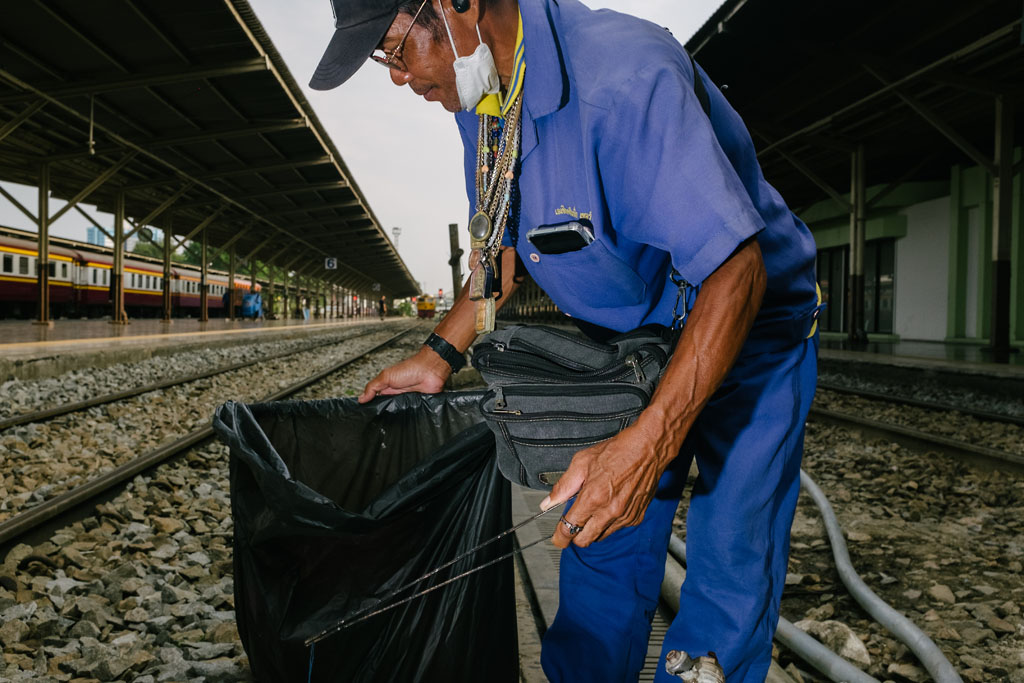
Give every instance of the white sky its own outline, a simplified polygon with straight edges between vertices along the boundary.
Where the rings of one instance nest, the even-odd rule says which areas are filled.
[[[394,226],[402,227],[397,250],[427,293],[452,287],[447,224],[459,223],[462,248],[469,250],[465,227],[469,209],[463,182],[461,142],[453,119],[438,103],[427,103],[406,88],[394,87],[386,71],[368,64],[343,86],[323,93],[305,87],[333,31],[333,20],[328,0],[250,0],[251,5],[326,129],[389,237]],[[723,0],[583,0],[589,7],[605,7],[643,17],[669,28],[682,43],[689,39]],[[84,240],[87,222],[75,212],[69,212],[51,227],[51,234]],[[0,195],[0,224],[33,230],[25,216]],[[30,210],[35,212],[37,201],[35,188],[3,184]],[[112,217],[85,206],[109,230]],[[64,203],[51,200],[51,213]]]

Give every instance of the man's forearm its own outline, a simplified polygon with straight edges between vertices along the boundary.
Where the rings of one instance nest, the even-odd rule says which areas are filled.
[[[675,455],[700,412],[725,378],[738,356],[760,307],[766,285],[766,275],[761,252],[755,239],[737,251],[704,282],[672,358],[649,406],[639,418],[637,426],[662,443],[664,447],[656,449],[659,457],[670,461]]]
[[[462,352],[469,348],[477,336],[475,329],[475,307],[477,302],[468,298],[468,278],[452,308],[435,329],[436,333]],[[514,279],[515,271],[515,249],[503,248],[499,256],[502,260],[502,296],[495,301],[496,311],[501,308],[518,286]]]

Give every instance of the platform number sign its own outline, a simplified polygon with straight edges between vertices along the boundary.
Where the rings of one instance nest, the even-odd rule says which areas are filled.
[[[372,291],[377,292],[381,291],[381,287],[380,283],[374,283],[372,286]]]
[[[325,257],[325,269],[330,270],[337,270],[337,258],[333,257]]]

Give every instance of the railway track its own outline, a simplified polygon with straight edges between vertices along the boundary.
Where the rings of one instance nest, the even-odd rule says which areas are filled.
[[[242,361],[213,368],[205,371],[154,382],[120,391],[100,395],[92,398],[27,413],[23,413],[0,419],[0,431],[20,425],[46,421],[61,416],[126,399],[150,392],[164,389],[212,377],[251,366],[254,361]],[[256,362],[265,362],[288,357],[320,348],[346,342],[371,334],[377,331],[371,329],[340,339],[335,338],[263,357]]]
[[[915,428],[874,419],[846,412],[816,407],[811,407],[808,420],[857,430],[870,437],[886,439],[913,450],[922,451],[935,451],[977,466],[993,469],[1003,469],[1024,474],[1024,456],[1006,451],[947,437]],[[899,399],[887,398],[889,402],[901,403]]]
[[[935,420],[942,420],[942,413],[951,414],[947,422],[969,418],[981,425],[995,423],[1006,426],[1009,431],[1024,426],[1024,420],[1012,416],[965,408],[945,403],[887,394],[823,382],[818,385],[819,390],[852,397],[857,401],[868,401],[872,404],[892,405],[896,411],[905,407],[912,410],[899,412],[900,421],[912,424],[896,424],[892,421],[870,416],[863,403],[853,405],[857,412],[833,408],[836,399],[820,392],[807,418],[812,421],[857,430],[868,436],[887,439],[915,451],[939,453],[984,468],[1024,472],[1024,455],[960,438],[955,438],[937,432],[935,423],[924,419],[923,415],[934,415]],[[828,407],[822,407],[819,402],[824,402]]]
[[[956,412],[983,420],[1013,424],[1024,427],[1024,417],[1010,415],[989,411],[980,410],[966,406],[934,401],[928,401],[906,397],[902,397],[864,389],[850,387],[828,382],[819,381],[818,388],[838,393],[879,401],[883,401],[922,408],[927,410]]]
[[[205,426],[165,443],[74,488],[59,494],[0,523],[0,553],[14,544],[31,536],[46,537],[52,532],[52,528],[67,524],[76,510],[86,511],[90,503],[102,498],[134,476],[174,457],[213,437],[214,433],[211,426]],[[276,401],[293,395],[373,353],[393,344],[414,330],[413,326],[405,329],[358,355],[333,364],[303,379],[260,398],[258,402]]]

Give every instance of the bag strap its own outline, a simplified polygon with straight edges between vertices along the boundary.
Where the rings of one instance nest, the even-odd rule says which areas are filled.
[[[670,275],[670,279],[676,286],[678,291],[673,310],[673,318],[671,327],[673,333],[672,345],[673,349],[680,335],[688,314],[688,290],[692,287],[673,266]],[[692,68],[694,83],[694,92],[706,116],[710,119],[710,98],[693,56],[687,52]]]
[[[694,80],[694,90],[702,109],[707,116],[710,117],[710,98],[703,81],[700,75],[695,61],[692,55],[687,52],[692,68]]]

